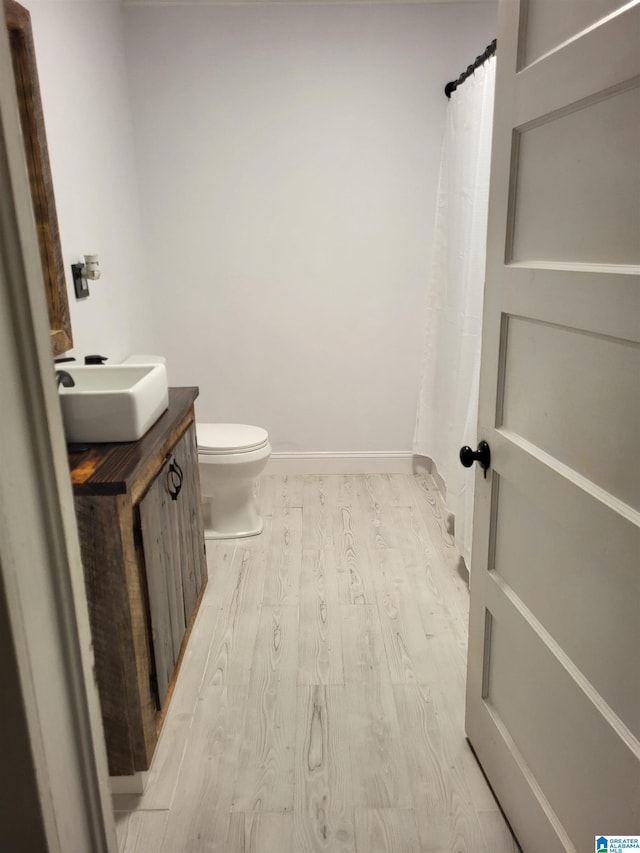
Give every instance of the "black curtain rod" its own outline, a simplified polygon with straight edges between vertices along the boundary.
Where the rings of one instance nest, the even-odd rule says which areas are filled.
[[[463,71],[457,79],[446,84],[444,91],[447,98],[450,98],[452,93],[479,67],[492,56],[496,53],[497,39],[494,39],[487,47],[483,53],[476,58],[476,60]]]

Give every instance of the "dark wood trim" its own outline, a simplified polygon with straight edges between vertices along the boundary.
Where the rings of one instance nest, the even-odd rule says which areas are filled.
[[[13,0],[4,0],[5,19],[8,31],[30,187],[38,238],[43,276],[49,315],[51,339],[54,356],[72,349],[73,344],[63,260],[39,83],[31,21],[29,11]]]

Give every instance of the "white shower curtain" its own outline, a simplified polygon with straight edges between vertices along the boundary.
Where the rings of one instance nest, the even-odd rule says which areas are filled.
[[[473,506],[474,470],[461,467],[458,456],[461,445],[476,446],[480,353],[485,264],[491,139],[496,59],[492,57],[479,68],[451,95],[442,152],[426,316],[426,342],[413,448],[414,453],[430,457],[446,483],[446,507],[455,517],[455,545],[470,568]]]

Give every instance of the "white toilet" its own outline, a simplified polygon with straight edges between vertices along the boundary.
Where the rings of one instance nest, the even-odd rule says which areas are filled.
[[[253,536],[262,532],[263,521],[258,512],[254,494],[254,481],[264,469],[271,454],[271,448],[267,431],[259,427],[239,424],[215,424],[197,423],[196,428],[205,534],[205,539],[223,539]]]

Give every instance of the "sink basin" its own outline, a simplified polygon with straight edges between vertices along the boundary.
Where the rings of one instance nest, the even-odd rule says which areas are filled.
[[[86,366],[65,364],[64,369],[73,377],[75,387],[60,387],[59,393],[67,442],[85,442],[89,443],[134,441],[142,437],[168,407],[168,387],[166,367],[162,364],[146,365],[108,365]]]

